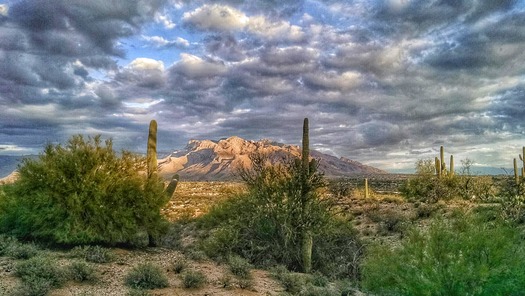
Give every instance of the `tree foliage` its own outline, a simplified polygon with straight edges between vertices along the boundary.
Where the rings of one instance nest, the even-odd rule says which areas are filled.
[[[26,159],[19,168],[20,179],[14,184],[5,188],[5,196],[0,202],[0,231],[10,233],[22,238],[36,238],[55,243],[68,244],[78,244],[101,243],[109,244],[128,243],[136,240],[137,235],[147,233],[150,238],[158,234],[163,226],[163,219],[160,214],[160,208],[169,200],[163,191],[163,182],[157,178],[147,178],[141,173],[145,168],[144,159],[126,151],[118,155],[113,149],[111,139],[102,144],[100,136],[85,138],[79,134],[69,139],[65,146],[48,144],[43,153],[36,160]]]
[[[324,186],[324,177],[313,168],[308,178],[308,195],[304,195],[304,173],[300,159],[286,159],[273,165],[264,154],[253,154],[251,158],[253,165],[251,169],[241,170],[238,175],[246,182],[248,193],[226,201],[212,208],[210,212],[199,220],[201,227],[211,228],[211,234],[203,240],[202,245],[207,254],[213,257],[227,258],[231,254],[241,255],[257,266],[265,265],[282,264],[293,270],[302,270],[301,246],[302,234],[306,228],[311,233],[313,240],[313,248],[312,265],[314,269],[335,276],[348,277],[355,276],[355,266],[350,258],[354,258],[360,247],[360,243],[356,239],[355,232],[349,223],[332,215],[328,201],[320,199],[317,189]]]
[[[480,216],[461,212],[453,219],[446,220],[440,219],[434,220],[427,230],[412,229],[398,247],[377,246],[368,250],[363,266],[363,287],[378,295],[521,295],[525,284],[525,268],[522,262],[525,258],[525,249],[519,229],[498,221],[487,221]]]

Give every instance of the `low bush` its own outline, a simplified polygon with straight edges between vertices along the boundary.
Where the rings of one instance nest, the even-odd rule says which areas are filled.
[[[137,289],[150,289],[163,288],[168,286],[168,279],[163,270],[159,266],[149,263],[143,263],[145,264],[140,264],[132,269],[128,274],[125,279],[126,285],[132,288]]]
[[[78,261],[76,261],[71,263],[68,267],[69,277],[73,280],[79,282],[94,282],[97,278],[96,273],[96,269],[92,266],[84,262]]]
[[[53,288],[61,287],[68,279],[67,273],[61,268],[59,266],[58,262],[48,257],[42,256],[38,257],[33,257],[24,261],[18,262],[15,267],[15,275],[21,278],[22,282],[22,286],[20,286],[16,293],[22,295],[44,295]]]
[[[188,270],[182,273],[182,281],[184,288],[200,288],[204,286],[206,284],[207,280],[205,274],[200,271],[190,270]]]
[[[15,242],[17,243],[12,243],[8,249],[7,248],[6,255],[7,255],[12,258],[17,259],[28,259],[35,256],[39,253],[39,248],[33,243],[23,243]]]
[[[250,276],[250,272],[251,266],[247,260],[237,255],[231,255],[228,259],[228,263],[230,270],[235,276],[246,279],[251,277]]]
[[[149,296],[151,295],[149,291],[148,290],[138,289],[130,289],[127,294],[127,296]]]
[[[9,295],[14,296],[43,296],[47,295],[53,288],[53,287],[49,280],[39,277],[32,277],[28,278],[13,290]]]
[[[376,246],[368,250],[362,268],[362,285],[367,291],[382,295],[519,295],[525,285],[525,267],[522,263],[525,258],[525,250],[519,230],[497,220],[487,221],[471,214],[462,213],[446,220],[434,220],[427,231],[413,228],[402,241],[399,247]]]
[[[180,258],[173,262],[172,264],[172,268],[175,273],[180,273],[184,271],[184,270],[188,268],[189,264],[185,259],[181,258]]]
[[[5,235],[0,235],[0,256],[2,256],[7,255],[8,251],[13,247],[11,246],[18,244],[18,242],[14,237]]]
[[[94,246],[78,246],[72,249],[71,254],[73,257],[85,259],[87,262],[98,263],[107,263],[111,262],[115,260],[115,256],[111,249],[96,245]]]

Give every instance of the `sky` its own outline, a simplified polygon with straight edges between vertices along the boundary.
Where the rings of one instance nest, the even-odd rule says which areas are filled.
[[[525,143],[525,1],[447,0],[412,1],[408,0],[277,0],[255,1],[231,0],[206,1],[196,0],[0,0],[0,155],[39,154],[47,143],[64,143],[73,134],[98,135],[112,139],[116,148],[145,153],[149,120],[158,121],[158,150],[167,152],[183,148],[190,139],[220,139],[236,135],[251,140],[267,139],[288,144],[300,145],[303,117],[310,119],[310,142],[313,149],[340,157],[345,157],[389,171],[413,169],[416,160],[438,157],[440,145],[457,160],[468,158],[479,166],[511,167]]]

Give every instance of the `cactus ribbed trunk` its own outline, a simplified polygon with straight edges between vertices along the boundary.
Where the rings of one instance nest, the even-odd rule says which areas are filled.
[[[442,174],[441,165],[440,159],[439,161],[438,157],[435,157],[435,162],[436,176],[439,178],[441,178]]]
[[[525,178],[525,146],[521,148],[522,152],[522,154],[520,154],[520,158],[523,163],[522,162],[521,171],[521,177],[524,178]]]
[[[366,199],[369,198],[369,189],[368,182],[368,178],[365,178],[365,189],[364,187],[365,197]]]
[[[517,163],[517,159],[515,157],[513,160],[514,169],[514,173],[515,181],[518,186],[519,183],[519,176]]]
[[[444,147],[442,146],[440,146],[440,161],[441,165],[440,170],[441,171],[440,175],[441,177],[446,170],[446,165],[444,155]]]
[[[454,176],[454,159],[452,154],[450,157],[450,167],[449,165],[450,172],[450,176]]]
[[[303,218],[306,214],[307,208],[307,203],[309,191],[308,185],[310,174],[309,147],[309,127],[308,118],[305,118],[303,124],[302,147],[302,160],[303,180],[303,184],[301,190],[302,208]],[[311,271],[312,263],[312,257],[313,239],[311,233],[305,226],[301,226],[303,227],[301,236],[302,238],[301,249],[303,272],[308,273]]]
[[[303,125],[302,144],[302,161],[303,169],[307,177],[309,173],[309,127],[308,118],[305,118],[304,121]]]
[[[148,177],[150,177],[155,174],[157,173],[157,148],[156,150],[157,144],[157,123],[155,120],[151,120],[149,127],[148,141],[147,146],[147,171]]]

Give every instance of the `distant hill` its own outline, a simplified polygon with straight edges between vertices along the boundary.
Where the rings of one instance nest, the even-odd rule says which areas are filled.
[[[472,166],[471,169],[471,174],[474,175],[513,175],[513,168],[502,168],[496,167],[476,166]],[[389,170],[390,173],[397,174],[415,174],[415,170],[413,169],[398,169],[396,170]],[[457,174],[459,174],[459,170],[455,170]]]
[[[14,171],[16,170],[19,163],[26,157],[32,157],[30,156],[16,156],[0,155],[0,178],[3,178],[9,175]]]
[[[290,155],[299,156],[301,152],[300,147],[273,142],[269,140],[251,141],[236,136],[217,141],[207,140],[191,140],[184,150],[175,152],[165,158],[159,160],[159,173],[164,177],[168,178],[177,172],[183,180],[230,180],[235,179],[234,173],[241,167],[248,167],[251,163],[249,156],[256,151],[268,154],[271,160],[276,161]],[[311,150],[311,156],[319,160],[319,168],[328,177],[375,174],[388,174],[384,171],[346,158],[339,158]]]

